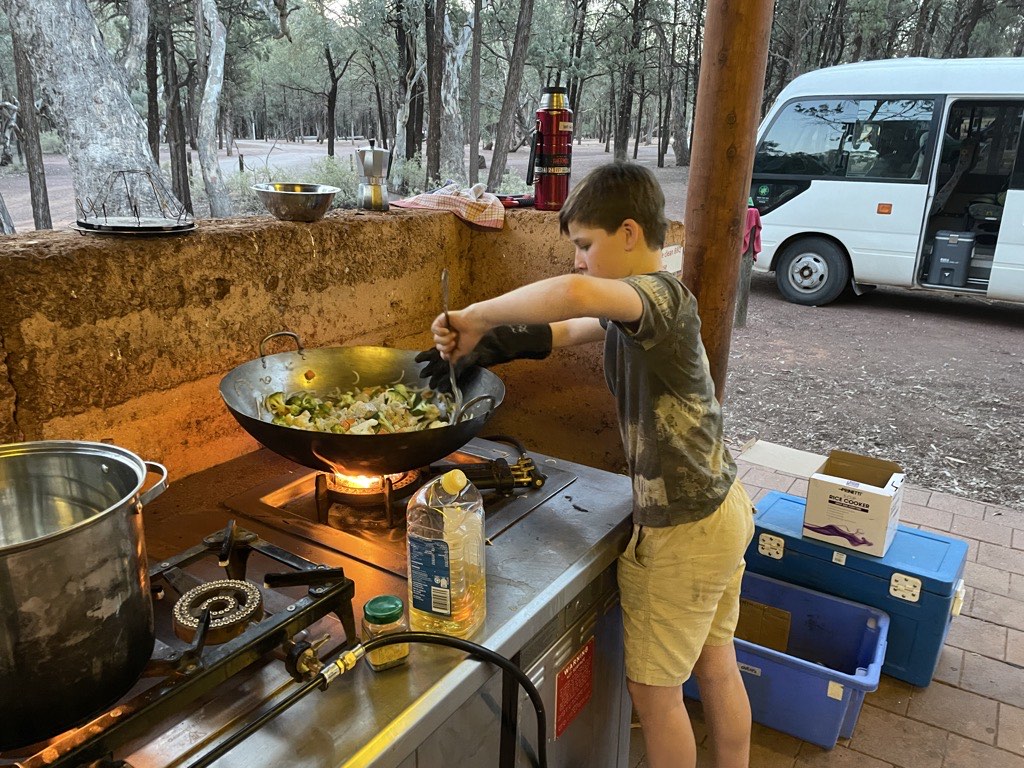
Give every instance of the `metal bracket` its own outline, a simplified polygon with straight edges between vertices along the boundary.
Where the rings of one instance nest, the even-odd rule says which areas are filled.
[[[774,559],[782,559],[784,553],[785,543],[783,538],[765,533],[761,533],[758,539],[758,553],[764,556]]]
[[[895,598],[914,603],[919,602],[921,594],[922,581],[918,578],[897,572],[892,574],[890,581],[889,593]]]

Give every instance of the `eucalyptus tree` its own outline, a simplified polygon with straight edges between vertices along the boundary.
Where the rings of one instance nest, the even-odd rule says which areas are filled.
[[[520,87],[523,75],[533,22],[534,0],[520,0],[507,76],[495,136],[491,166],[489,170],[487,186],[492,191],[500,186],[506,168],[507,158],[512,130],[512,115],[518,108]]]
[[[157,194],[154,199],[135,200],[144,215],[159,215],[167,212],[160,202],[172,208],[179,206],[149,149],[145,124],[135,109],[129,95],[130,82],[123,66],[117,63],[105,45],[95,20],[84,0],[71,0],[61,3],[2,0],[14,35],[21,42],[31,63],[40,94],[48,103],[58,132],[67,147],[74,188],[79,199],[95,198],[109,189],[108,181],[112,172],[120,170],[139,170],[148,175]],[[144,51],[129,51],[131,47],[145,44],[145,35],[132,35],[120,58],[122,62],[144,61]],[[148,5],[144,2],[133,2],[130,7],[134,15],[132,23],[144,28],[148,22]]]
[[[316,0],[310,3],[309,10],[294,27],[297,44],[294,50],[288,50],[278,76],[281,83],[287,82],[292,89],[309,93],[321,101],[322,118],[320,122],[326,139],[328,156],[334,157],[338,118],[338,100],[340,84],[358,50],[354,35],[346,28],[352,24],[351,15],[348,11],[331,4]]]
[[[227,37],[226,28],[219,15],[215,0],[197,0],[195,19],[195,34],[196,60],[200,73],[199,80],[202,86],[197,135],[198,150],[203,180],[213,217],[227,217],[232,215],[233,209],[218,158],[216,142],[217,119],[220,106],[220,98],[223,87]]]
[[[372,99],[376,109],[376,119],[367,121],[376,125],[370,135],[379,141],[383,148],[392,147],[396,129],[394,118],[401,68],[398,64],[399,53],[396,39],[388,32],[393,20],[391,6],[381,0],[349,0],[347,7],[348,24],[347,30],[351,36],[354,54],[353,63],[366,104]],[[373,111],[368,105],[363,110],[366,115]]]
[[[632,0],[628,14],[627,24],[629,32],[628,40],[621,51],[623,63],[620,75],[620,98],[617,107],[614,138],[614,156],[616,160],[625,160],[626,156],[637,73],[642,66],[642,53],[641,42],[646,21],[647,8],[649,0]]]

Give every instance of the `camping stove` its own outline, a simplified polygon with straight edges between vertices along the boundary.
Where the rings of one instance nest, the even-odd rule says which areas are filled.
[[[304,679],[303,665],[309,660],[311,648],[326,654],[357,641],[352,604],[355,586],[342,569],[312,563],[237,526],[233,520],[225,528],[178,555],[150,565],[149,574],[153,598],[156,638],[152,655],[138,683],[105,713],[44,743],[0,754],[0,766],[23,768],[85,767],[98,768],[149,765],[149,761],[127,763],[115,758],[133,740],[197,707],[205,711],[213,740],[218,730],[245,716],[244,701],[254,708],[293,681]],[[182,747],[183,755],[202,744],[195,729],[189,734],[196,742]]]
[[[425,482],[453,468],[460,468],[484,495],[486,540],[489,545],[504,531],[577,479],[576,475],[560,468],[538,465],[517,440],[503,436],[475,439],[439,463],[401,474],[377,476],[335,474],[311,471],[298,477],[277,478],[226,501],[226,505],[237,514],[388,571],[404,579],[406,575],[405,509],[408,498]]]

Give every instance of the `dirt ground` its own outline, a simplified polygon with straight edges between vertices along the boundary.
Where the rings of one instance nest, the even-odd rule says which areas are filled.
[[[822,454],[836,447],[896,461],[904,466],[910,485],[962,495],[978,501],[1024,507],[1024,401],[1019,384],[1024,376],[1024,349],[1021,344],[1024,307],[970,298],[955,298],[888,288],[819,308],[802,307],[780,299],[772,275],[753,276],[747,327],[734,331],[726,405],[726,430],[731,440],[742,442],[756,438]]]
[[[897,461],[906,469],[909,484],[1024,509],[1024,398],[1019,390],[1024,374],[1024,306],[885,288],[821,308],[800,307],[782,300],[770,275],[753,275],[747,326],[734,332],[726,401],[726,430],[730,443],[738,448],[756,438],[822,454],[837,447]],[[686,168],[656,168],[656,148],[641,146],[638,161],[653,168],[666,192],[666,211],[671,218],[682,219],[686,193]],[[74,219],[73,195],[66,161],[52,156],[46,164],[55,223]],[[8,173],[0,177],[0,188],[20,232],[32,228],[25,177]],[[610,158],[596,141],[574,147],[574,177]],[[297,145],[293,155],[282,157],[285,148],[277,147],[273,162],[297,162],[323,152],[314,145]],[[509,157],[509,165],[524,175],[528,155],[522,151]],[[251,156],[260,147],[246,147]]]

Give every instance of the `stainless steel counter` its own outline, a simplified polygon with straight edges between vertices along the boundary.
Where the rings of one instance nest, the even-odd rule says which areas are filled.
[[[413,645],[408,664],[376,674],[365,662],[323,692],[315,692],[215,763],[223,768],[263,766],[380,766],[411,766],[416,749],[482,688],[495,688],[496,670],[449,649]],[[578,479],[505,532],[487,550],[487,622],[474,640],[508,657],[515,655],[612,564],[625,544],[629,531],[630,489],[627,477],[540,456],[541,464],[569,469]],[[231,516],[223,500],[275,476],[307,471],[263,449],[177,482],[171,477],[169,491],[144,509],[146,537],[150,560],[170,555],[195,543],[199,537],[223,527]],[[195,713],[134,744],[131,760],[134,767],[190,764],[206,749],[195,719],[231,727],[264,701],[283,698],[289,686],[281,664],[274,662],[235,685],[238,693],[209,700]],[[355,607],[357,622],[366,599],[383,592],[405,596],[405,582],[394,575],[245,519],[238,524],[312,561],[343,567],[356,585]]]

